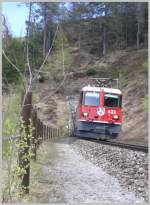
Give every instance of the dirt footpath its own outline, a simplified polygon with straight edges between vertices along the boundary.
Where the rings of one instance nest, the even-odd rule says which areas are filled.
[[[35,181],[32,185],[31,193],[32,197],[32,202],[47,203],[55,203],[53,202],[62,203],[101,203],[112,202],[110,203],[125,202],[132,203],[139,202],[143,202],[143,199],[135,197],[135,195],[127,190],[121,187],[117,179],[116,179],[104,172],[101,168],[96,166],[87,160],[84,159],[81,155],[76,153],[71,147],[70,145],[75,139],[70,138],[66,138],[58,141],[48,142],[42,144],[39,152],[41,156],[38,158],[37,162],[41,166],[40,175],[36,176],[31,173],[31,177],[34,178],[34,182],[36,179],[36,187],[35,185]]]

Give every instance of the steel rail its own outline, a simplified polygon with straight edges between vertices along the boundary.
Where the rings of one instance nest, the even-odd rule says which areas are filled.
[[[132,150],[139,151],[146,153],[148,153],[148,146],[140,145],[126,143],[115,141],[108,140],[110,141],[99,140],[95,139],[87,138],[79,137],[81,138],[89,141],[96,142],[96,143],[108,145],[115,146],[122,148],[128,149]]]

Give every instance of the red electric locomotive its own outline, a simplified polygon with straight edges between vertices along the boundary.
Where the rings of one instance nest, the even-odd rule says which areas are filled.
[[[122,93],[119,89],[107,87],[104,87],[104,83],[103,83],[103,87],[93,86],[86,86],[82,88],[80,95],[80,99],[79,104],[77,107],[76,113],[75,134],[76,136],[83,137],[101,139],[105,139],[116,138],[119,134],[121,130],[122,118]],[[110,80],[111,79],[100,79],[99,82],[103,82]],[[113,79],[117,80],[118,83],[118,79]]]

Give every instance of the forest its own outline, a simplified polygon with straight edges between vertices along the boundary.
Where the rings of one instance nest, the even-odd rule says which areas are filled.
[[[101,2],[61,3],[44,2],[42,3],[34,3],[26,4],[29,10],[29,16],[26,22],[26,37],[14,38],[8,26],[4,14],[3,17],[3,73],[2,71],[3,79],[3,87],[7,87],[10,84],[18,84],[20,81],[20,76],[18,73],[10,63],[7,58],[11,59],[12,63],[16,65],[25,76],[29,75],[28,71],[27,54],[28,53],[29,60],[33,74],[37,71],[44,60],[50,49],[53,46],[52,52],[53,53],[59,49],[60,42],[63,38],[65,51],[65,59],[70,57],[69,47],[77,47],[81,51],[85,51],[100,58],[116,50],[124,50],[129,47],[134,47],[138,49],[145,47],[147,48],[148,40],[148,4],[143,2],[139,3],[127,2],[117,2],[113,3],[109,2]],[[53,45],[53,41],[56,36],[56,39]],[[61,55],[58,51],[56,55]],[[44,63],[48,64],[48,60]]]
[[[3,175],[2,202],[17,203],[40,203],[56,203],[60,202],[67,203],[77,202],[81,203],[94,202],[105,202],[139,202],[148,201],[148,98],[148,2],[32,2],[28,3],[18,2],[18,9],[23,6],[27,9],[26,27],[24,36],[15,37],[5,13],[2,14],[2,93],[3,97],[2,108],[2,151]],[[106,145],[97,140],[92,142],[78,138],[75,134],[76,113],[79,103],[80,92],[83,87],[89,85],[89,78],[102,78],[117,79],[119,89],[122,94],[122,105],[119,109],[122,113],[121,131],[116,141],[123,144],[145,148],[146,152]],[[114,177],[111,187],[109,175]],[[136,194],[131,196],[127,190]],[[108,175],[103,175],[102,170],[107,173]],[[119,185],[115,184],[117,178]],[[106,190],[104,194],[102,186]]]

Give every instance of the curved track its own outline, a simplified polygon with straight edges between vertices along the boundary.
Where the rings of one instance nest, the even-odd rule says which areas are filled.
[[[114,146],[116,146],[122,148],[138,151],[145,152],[143,153],[148,153],[148,146],[132,144],[129,144],[118,141],[111,140],[107,141],[99,140],[86,137],[87,138],[80,137],[79,138],[91,141],[98,143]],[[69,114],[70,118],[70,124],[72,135],[74,135],[74,129],[75,117],[74,115],[75,111],[78,101],[76,96],[69,96],[67,97],[69,112],[70,110]]]
[[[103,144],[114,146],[120,147],[123,148],[132,150],[139,151],[143,152],[148,153],[148,146],[141,145],[129,144],[117,141],[110,141],[112,140],[107,141],[99,140],[88,138],[81,138],[83,139],[98,143]]]

